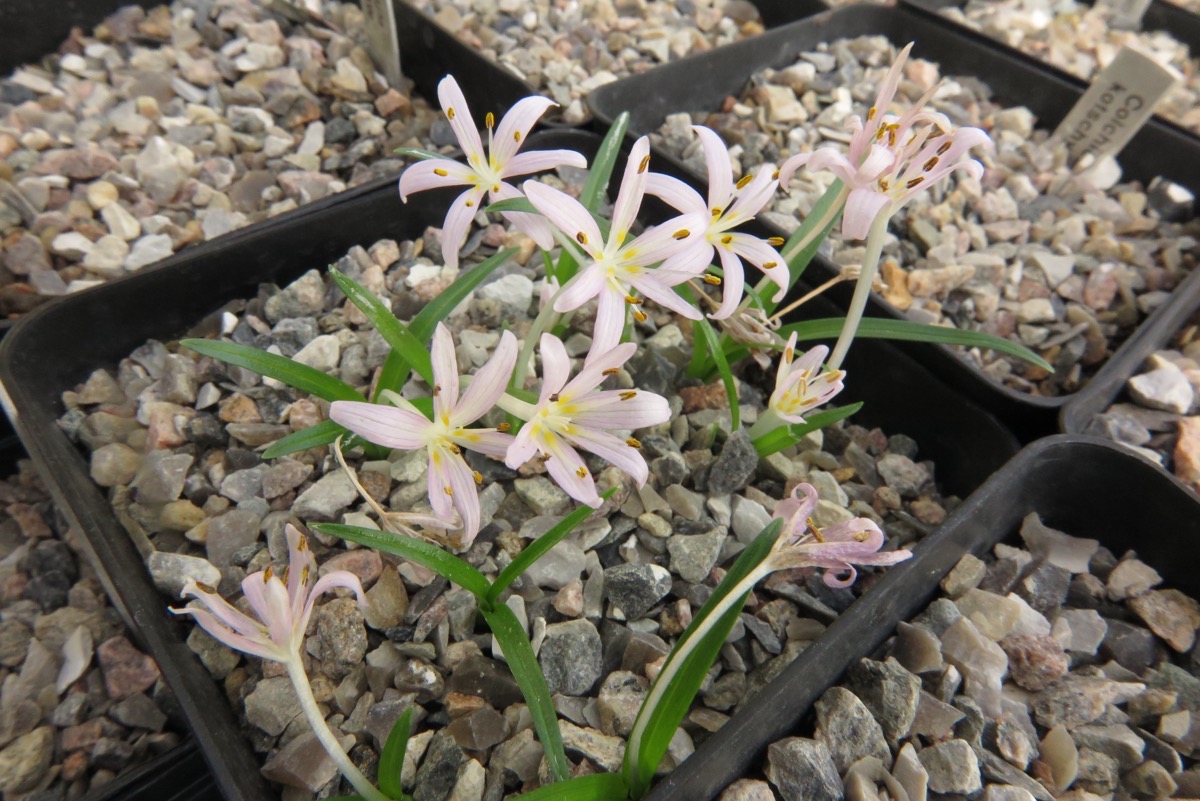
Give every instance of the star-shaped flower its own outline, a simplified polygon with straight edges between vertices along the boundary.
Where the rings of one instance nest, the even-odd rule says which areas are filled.
[[[797,333],[793,332],[786,343],[778,370],[775,388],[768,402],[768,408],[779,418],[791,424],[801,424],[805,422],[803,414],[829,400],[842,390],[845,372],[841,370],[821,370],[829,349],[825,346],[817,346],[796,358]]]
[[[489,112],[485,119],[488,136],[488,149],[485,154],[479,133],[460,88],[452,76],[446,76],[438,85],[439,101],[466,157],[466,165],[449,158],[428,159],[406,168],[398,184],[401,197],[406,203],[410,194],[429,189],[464,185],[470,187],[451,204],[443,229],[442,251],[447,267],[458,267],[458,254],[484,195],[488,194],[492,202],[521,197],[521,193],[507,179],[553,169],[559,166],[587,167],[586,159],[578,152],[567,150],[552,150],[518,153],[532,128],[549,107],[557,104],[542,96],[527,97],[516,103],[495,127],[493,115]],[[520,212],[506,212],[502,215],[534,240],[544,250],[553,246],[553,235],[546,221],[538,215]]]

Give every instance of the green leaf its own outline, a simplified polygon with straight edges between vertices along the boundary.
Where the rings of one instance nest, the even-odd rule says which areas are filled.
[[[694,328],[702,335],[708,351],[714,362],[723,384],[727,395],[731,414],[732,430],[737,431],[740,427],[740,415],[739,400],[736,383],[718,337],[712,326],[706,318],[693,321]]]
[[[329,273],[332,279],[382,336],[394,352],[399,352],[408,364],[414,369],[432,386],[434,382],[430,356],[425,344],[420,340],[370,291],[336,269],[330,268]]]
[[[553,700],[530,643],[513,611],[505,604],[480,603],[480,611],[500,646],[514,678],[520,687],[528,707],[535,730],[541,743],[550,771],[556,782],[564,782],[569,778],[570,764],[566,757]]]
[[[643,707],[639,712],[638,722],[647,715],[649,720],[639,741],[631,739],[627,746],[624,773],[633,798],[640,799],[649,788],[656,770],[670,743],[743,607],[748,590],[714,621],[709,621],[717,607],[723,604],[740,582],[748,576],[768,555],[782,527],[782,520],[773,520],[742,553],[672,649],[660,673],[660,680],[677,659],[683,660],[654,708]],[[698,636],[703,638],[693,644],[691,640]]]
[[[344,427],[332,420],[326,420],[313,426],[293,433],[277,441],[268,447],[262,454],[263,459],[270,460],[311,448],[326,445],[335,441],[337,437],[348,433]]]
[[[589,173],[579,197],[580,202],[591,212],[597,211],[605,195],[628,128],[630,117],[629,112],[622,112],[614,121],[603,139],[591,166]]]
[[[536,539],[516,556],[500,573],[492,583],[488,598],[494,603],[499,596],[515,579],[521,575],[533,564],[556,545],[594,512],[595,508],[585,505],[581,505],[562,519],[544,534]],[[601,498],[607,500],[616,492],[616,486],[601,494]]]
[[[411,537],[364,527],[341,524],[324,523],[309,525],[313,530],[373,548],[379,551],[403,557],[434,571],[475,595],[481,601],[485,601],[489,587],[486,577],[467,562],[428,542]]]
[[[829,426],[856,413],[863,406],[861,401],[847,406],[828,409],[808,416],[805,423],[779,427],[770,431],[754,440],[754,444],[760,456],[764,458],[796,443],[810,432]]]
[[[477,286],[518,251],[514,247],[499,252],[472,268],[464,272],[443,292],[420,311],[409,323],[408,331],[422,343],[427,344],[431,338],[437,324],[445,319]],[[394,349],[388,355],[378,381],[375,398],[383,388],[399,392],[407,378],[410,366],[400,352]]]
[[[843,188],[843,183],[839,178],[831,185],[817,202],[801,224],[788,239],[780,251],[782,255],[790,252],[794,245],[802,241],[808,242],[803,248],[788,259],[789,275],[788,292],[793,288],[819,249],[838,218],[839,214],[835,213],[829,216],[835,203],[839,202]],[[778,305],[768,299],[763,307],[769,317]]]
[[[387,796],[398,801],[404,797],[401,781],[401,774],[412,726],[413,708],[411,704],[395,723],[381,753],[377,768],[378,788]]]
[[[628,798],[628,790],[621,774],[609,773],[601,773],[577,777],[566,781],[543,786],[519,796],[517,801],[623,801]]]
[[[364,397],[347,384],[320,371],[282,356],[269,353],[260,349],[229,342],[201,339],[185,339],[179,344],[194,351],[280,381],[299,390],[329,401],[341,400],[362,401]]]
[[[424,160],[431,159],[443,159],[448,157],[446,155],[420,148],[410,147],[400,147],[393,150],[394,154],[402,156],[409,156]]]
[[[510,212],[519,212],[536,214],[540,216],[541,212],[525,197],[520,197],[501,200],[495,202],[484,208],[484,211],[489,213]]]

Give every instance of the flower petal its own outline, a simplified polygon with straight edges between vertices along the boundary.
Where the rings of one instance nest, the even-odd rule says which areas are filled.
[[[458,400],[459,388],[459,375],[454,343],[452,335],[444,323],[438,322],[432,339],[431,358],[434,381],[434,403],[435,417],[445,422],[450,420]]]
[[[459,400],[452,415],[453,424],[460,427],[469,425],[491,410],[505,391],[514,369],[518,353],[517,338],[508,330],[502,333],[500,341],[488,362],[477,371]]]
[[[870,228],[877,216],[890,206],[893,200],[890,196],[874,189],[855,189],[850,192],[843,212],[842,227],[842,235],[851,239],[866,239]]]
[[[502,174],[505,178],[514,177],[536,173],[554,169],[560,166],[568,166],[580,169],[587,169],[587,160],[583,155],[575,151],[566,149],[532,151],[517,154],[505,163]]]
[[[724,212],[723,221],[731,227],[749,221],[772,199],[778,187],[778,182],[774,176],[775,170],[772,164],[761,165],[749,183],[737,193],[732,205]]]
[[[625,295],[610,285],[605,285],[599,293],[596,318],[593,330],[593,341],[588,354],[597,353],[613,349],[619,344],[624,332],[626,317],[626,306]]]
[[[191,615],[199,626],[214,638],[231,648],[260,658],[275,661],[284,661],[287,657],[286,652],[265,638],[256,638],[248,637],[225,627],[208,609],[194,607],[170,608],[170,612],[177,615]]]
[[[549,221],[569,238],[573,239],[593,258],[599,258],[603,252],[604,241],[596,222],[579,201],[563,192],[536,181],[531,180],[523,183],[522,188],[527,198]]]
[[[655,271],[648,271],[641,276],[630,279],[630,283],[650,300],[689,319],[700,319],[704,316],[698,309],[671,289],[669,285],[665,285],[654,278]]]
[[[748,234],[738,233],[732,235],[731,249],[742,258],[752,264],[777,285],[778,289],[772,300],[777,302],[783,299],[791,278],[789,269],[781,254],[765,240]]]
[[[448,471],[447,465],[452,456],[449,450],[439,447],[429,447],[430,459],[427,480],[427,491],[430,504],[436,516],[444,520],[453,520],[455,516],[452,499],[453,490]],[[449,487],[451,492],[446,492]]]
[[[550,250],[554,244],[553,228],[543,215],[524,212],[502,212],[501,216],[510,222],[519,230],[534,240],[537,245],[544,250]],[[495,202],[507,199],[520,198],[524,197],[516,187],[504,181],[490,191],[490,201]]]
[[[201,589],[194,579],[188,579],[181,593],[182,598],[194,598],[201,602],[225,628],[252,639],[260,638],[264,641],[268,640],[268,634],[261,623],[250,618],[216,593]]]
[[[663,423],[670,419],[671,415],[669,404],[665,398],[649,391],[637,390],[635,395],[629,396],[627,391],[610,390],[596,393],[583,402],[576,404],[581,408],[572,416],[574,422],[588,429],[630,431]]]
[[[480,168],[487,162],[478,130],[472,117],[465,98],[453,76],[447,75],[439,83],[437,91],[440,105],[447,117],[461,147],[468,159],[468,163]]]
[[[505,457],[505,465],[511,469],[515,470],[530,460],[540,450],[540,441],[533,436],[534,426],[524,425],[510,444]]]
[[[420,161],[407,167],[402,174],[399,181],[399,191],[402,201],[407,202],[408,196],[414,193],[431,189],[471,184],[476,182],[476,177],[470,168],[452,159],[443,158]]]
[[[452,202],[443,225],[442,238],[442,251],[445,265],[453,269],[458,269],[458,254],[467,237],[470,225],[479,207],[484,194],[483,188],[476,186],[461,195]]]
[[[594,263],[578,271],[567,283],[557,295],[554,301],[554,309],[560,313],[576,309],[603,292],[607,284],[606,271],[602,266]]]
[[[620,187],[613,208],[609,241],[617,246],[622,244],[630,231],[639,210],[645,190],[649,152],[649,138],[643,135],[632,146]]]
[[[703,240],[709,222],[704,212],[692,212],[671,219],[647,230],[619,250],[616,257],[621,263],[646,266],[661,262],[678,253],[695,246],[696,241]]]
[[[260,571],[249,575],[244,578],[241,585],[245,597],[253,610],[270,632],[272,641],[282,647],[287,647],[291,641],[293,616],[287,589],[281,579],[264,571]]]
[[[542,360],[542,388],[539,405],[546,403],[550,395],[561,392],[566,383],[570,373],[571,360],[562,341],[557,337],[548,333],[543,333],[539,342],[539,348]]]
[[[716,208],[727,209],[734,192],[731,161],[726,144],[716,132],[706,126],[691,126],[701,141],[705,156],[708,182],[708,209]]]
[[[289,551],[289,562],[287,576],[287,585],[289,601],[293,616],[301,614],[308,591],[308,581],[316,572],[316,562],[305,536],[296,526],[289,523],[284,527]]]
[[[625,442],[610,434],[576,426],[568,438],[574,445],[601,457],[636,480],[639,488],[647,482],[649,472],[645,459],[637,450]]]
[[[635,354],[638,345],[629,341],[608,349],[600,350],[593,348],[586,358],[584,366],[570,382],[566,384],[560,393],[564,402],[584,398],[603,383],[609,371],[619,368]]]
[[[572,498],[589,506],[598,507],[603,503],[597,492],[594,482],[581,456],[563,438],[555,436],[547,442],[549,458],[545,461],[546,468],[552,479]]]
[[[354,401],[335,401],[330,405],[329,418],[373,443],[387,447],[412,450],[425,446],[425,432],[432,423],[422,415],[385,405]]]
[[[684,182],[674,177],[658,173],[651,173],[646,177],[645,193],[657,197],[681,212],[709,212],[708,206],[698,192]]]
[[[461,434],[453,435],[453,441],[463,447],[476,452],[502,459],[505,458],[514,440],[513,435],[500,432],[494,429],[464,429]]]
[[[551,107],[558,105],[548,98],[541,96],[531,96],[522,99],[513,105],[503,117],[496,128],[491,159],[501,172],[524,143],[530,131],[545,112]]]
[[[294,636],[297,645],[302,645],[315,604],[316,599],[321,595],[339,587],[352,590],[355,594],[360,607],[366,607],[367,603],[366,597],[358,577],[348,571],[331,571],[319,579],[310,592],[302,615],[295,621]]]
[[[721,304],[717,311],[709,316],[714,319],[726,319],[736,310],[742,299],[744,288],[744,271],[741,261],[733,250],[727,246],[716,248],[721,260],[723,274],[722,289],[723,294]]]

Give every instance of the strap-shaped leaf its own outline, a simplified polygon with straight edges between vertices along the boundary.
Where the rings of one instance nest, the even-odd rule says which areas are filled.
[[[179,344],[199,353],[280,381],[299,390],[330,401],[341,400],[362,401],[364,397],[347,384],[318,370],[285,357],[269,353],[263,350],[235,343],[203,339],[185,339]]]
[[[740,427],[740,417],[739,398],[734,378],[719,338],[709,321],[705,317],[693,321],[694,330],[703,338],[707,350],[713,361],[724,386],[727,396],[731,414],[732,430],[737,431]],[[680,286],[680,294],[694,304],[696,299],[689,286]]]
[[[415,538],[369,528],[344,524],[323,523],[310,525],[312,529],[321,533],[339,537],[387,553],[403,557],[419,564],[443,576],[474,595],[482,601],[486,600],[489,585],[485,576],[465,561],[430,543]]]
[[[591,166],[589,173],[579,197],[580,202],[591,212],[597,211],[604,197],[619,155],[628,128],[630,117],[629,112],[622,112],[613,122],[603,139]]]
[[[434,381],[430,355],[425,344],[412,333],[373,293],[338,270],[330,268],[329,272],[332,279],[346,295],[360,310],[393,350],[400,353],[407,363],[431,385]]]
[[[773,520],[743,552],[674,646],[659,674],[659,680],[674,673],[654,707],[644,706],[640,711],[626,750],[624,773],[634,799],[640,799],[649,788],[656,769],[666,752],[676,730],[686,714],[744,604],[746,592],[714,623],[708,620],[742,580],[766,558],[782,528],[782,520]],[[646,724],[638,738],[639,725],[645,716]],[[677,670],[671,671],[673,662],[683,659]],[[698,636],[703,638],[692,644],[692,639]]]
[[[847,406],[828,409],[807,416],[805,423],[780,427],[772,430],[754,440],[754,444],[760,456],[764,458],[796,443],[809,433],[828,426],[854,414],[863,406],[861,401]]]
[[[510,198],[497,201],[488,205],[483,211],[490,213],[516,212],[536,214],[540,215],[541,213],[526,197],[522,197]]]
[[[401,781],[401,774],[412,726],[413,709],[410,705],[395,723],[382,750],[377,768],[377,777],[380,790],[387,796],[398,801],[404,797]]]
[[[500,646],[514,678],[520,687],[531,715],[534,728],[542,745],[549,769],[556,782],[565,782],[569,777],[570,765],[566,757],[556,712],[548,686],[527,637],[513,611],[505,604],[480,603],[480,611]]]
[[[430,159],[439,159],[446,158],[445,154],[441,154],[421,148],[409,147],[399,147],[393,151],[396,155],[405,156],[409,156],[423,160]]]
[[[625,801],[628,797],[628,790],[622,775],[613,773],[600,773],[573,778],[568,781],[543,786],[519,796],[517,801]]]
[[[268,447],[262,454],[262,458],[268,460],[274,459],[311,448],[326,445],[333,442],[340,436],[348,433],[346,429],[332,420],[326,420],[307,428],[293,433],[277,441]]]
[[[474,267],[464,272],[443,292],[420,311],[409,323],[408,331],[422,343],[427,344],[430,340],[437,324],[442,321],[483,281],[518,251],[514,248],[509,248],[495,254]],[[399,351],[393,349],[388,356],[377,383],[376,398],[382,389],[399,391],[407,379],[411,366]]]
[[[556,545],[594,512],[595,508],[586,505],[582,505],[565,517],[544,534],[536,539],[516,556],[500,573],[492,583],[488,598],[494,602],[505,589],[534,563]],[[614,486],[601,495],[602,499],[607,500],[617,491]]]

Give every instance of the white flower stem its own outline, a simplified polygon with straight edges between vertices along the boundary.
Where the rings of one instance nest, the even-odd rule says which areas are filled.
[[[759,417],[751,427],[747,433],[751,440],[755,440],[759,437],[782,425],[786,425],[786,422],[780,419],[772,408],[768,407]]]
[[[731,607],[752,590],[760,580],[776,569],[770,554],[724,596],[702,623],[682,645],[672,652],[642,705],[628,740],[627,753],[638,754],[647,727],[655,709],[661,702],[663,696],[691,653],[705,638],[711,629]]]
[[[563,290],[561,286],[558,291],[544,305],[528,331],[517,359],[509,386],[519,390],[523,390],[525,380],[534,349],[545,331],[552,327],[558,315],[554,310],[554,303]]]
[[[842,330],[827,365],[829,369],[839,369],[855,336],[869,297],[874,278],[877,273],[883,244],[893,209],[885,208],[878,213],[871,225],[866,241],[866,251],[863,262],[862,268]]]
[[[497,401],[497,406],[506,412],[522,420],[529,421],[536,411],[536,406],[507,393],[503,393]]]
[[[284,663],[298,700],[314,734],[343,775],[351,784],[357,793],[368,801],[391,801],[371,783],[351,760],[328,725],[312,692],[308,677],[303,667],[299,653],[292,653]]]

